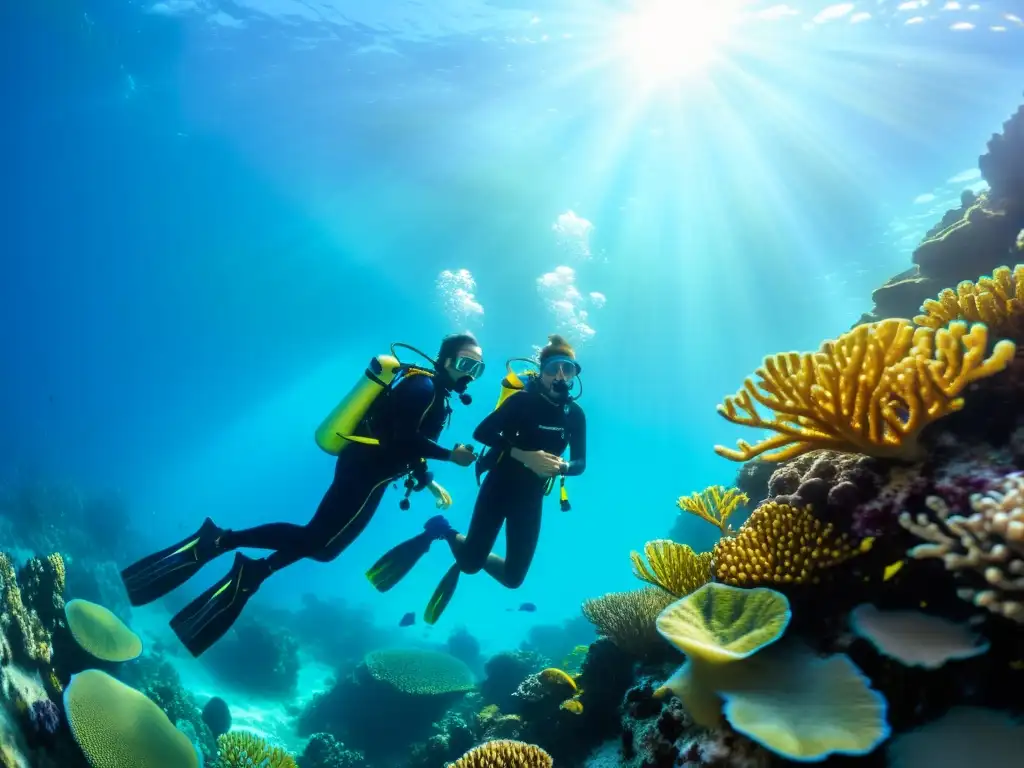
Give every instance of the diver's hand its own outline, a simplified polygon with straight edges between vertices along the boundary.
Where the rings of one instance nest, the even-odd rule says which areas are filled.
[[[434,496],[436,500],[436,508],[444,510],[450,508],[452,503],[452,498],[445,488],[436,482],[433,481],[429,483],[428,488]]]
[[[541,450],[535,451],[523,451],[516,449],[511,455],[540,477],[553,477],[561,472],[564,462],[560,457]]]
[[[472,447],[460,444],[451,450],[451,461],[461,467],[468,467],[477,459],[476,455],[473,451]]]

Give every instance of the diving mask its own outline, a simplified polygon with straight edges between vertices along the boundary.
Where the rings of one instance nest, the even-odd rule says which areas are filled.
[[[475,380],[481,377],[485,368],[483,361],[477,359],[464,356],[459,356],[454,359],[452,365],[453,369]]]
[[[545,361],[541,370],[544,375],[550,376],[554,377],[561,373],[563,380],[570,381],[578,375],[581,369],[578,363],[574,360],[566,356],[554,356]]]

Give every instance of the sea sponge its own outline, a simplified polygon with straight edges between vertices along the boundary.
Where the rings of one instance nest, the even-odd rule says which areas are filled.
[[[886,699],[870,687],[869,681],[846,655],[841,654],[819,659],[809,648],[780,646],[736,665],[726,665],[715,691],[725,700],[724,715],[734,729],[783,757],[800,762],[819,762],[831,754],[864,755],[870,753],[889,736]]]
[[[80,599],[72,599],[65,604],[65,613],[70,631],[78,644],[89,653],[100,660],[114,662],[124,662],[138,657],[142,651],[142,640],[115,615],[105,607],[89,601]]]
[[[257,735],[241,731],[233,731],[218,736],[217,743],[219,757],[218,768],[298,768],[295,759],[281,748],[272,745],[265,739]]]
[[[954,514],[944,500],[936,496],[929,496],[925,502],[933,517],[923,513],[913,516],[905,512],[899,516],[899,524],[925,542],[910,549],[908,554],[915,559],[940,559],[947,570],[983,581],[987,587],[978,589],[968,584],[958,591],[959,597],[1015,622],[1024,624],[1024,529],[1024,473],[1010,473],[992,490],[985,494],[974,494],[970,499],[971,513],[966,516]]]
[[[442,695],[465,692],[476,688],[473,673],[465,663],[446,653],[421,649],[386,649],[370,652],[364,658],[364,663],[374,679],[387,684],[404,693],[415,695]]]
[[[850,616],[850,625],[854,634],[871,642],[879,653],[904,665],[936,670],[949,661],[969,658],[985,654],[991,645],[965,625],[915,610],[891,610],[881,611],[871,604],[862,604],[853,610]]]
[[[858,325],[834,341],[825,341],[817,353],[784,353],[766,358],[762,367],[756,370],[757,384],[749,377],[741,390],[718,407],[718,412],[730,422],[776,432],[754,446],[740,439],[737,450],[716,446],[717,454],[736,461],[747,461],[760,455],[767,461],[783,461],[820,448],[880,457],[919,459],[924,453],[918,437],[926,426],[964,406],[961,394],[969,384],[1004,370],[1014,358],[1016,348],[1012,341],[999,341],[987,358],[988,330],[983,324],[951,323],[948,328],[916,327],[902,318]],[[774,412],[768,419],[758,413],[755,402]]]
[[[637,657],[643,657],[661,648],[663,644],[656,628],[656,620],[660,612],[676,598],[670,593],[658,587],[648,587],[637,590],[611,593],[585,601],[582,606],[582,613],[595,627],[599,635],[610,639],[613,644],[625,652]]]
[[[791,612],[788,600],[783,594],[767,588],[743,589],[719,583],[709,583],[692,594],[671,604],[657,618],[656,625],[660,634],[689,658],[707,663],[722,663],[745,659],[781,637],[789,624]]]
[[[700,493],[696,492],[687,497],[680,497],[677,501],[677,506],[683,511],[689,512],[719,528],[723,535],[728,535],[731,531],[728,520],[738,507],[749,504],[749,497],[738,488],[731,488],[727,489],[723,486],[710,486]]]
[[[813,514],[812,507],[793,507],[772,501],[763,504],[755,510],[734,537],[720,539],[713,551],[715,577],[721,582],[741,586],[768,584],[800,584],[819,581],[822,571],[841,563],[858,553],[855,543],[844,533],[839,532],[833,524],[820,521]]]
[[[691,593],[708,582],[711,577],[712,552],[698,553],[688,546],[664,539],[660,539],[645,543],[644,552],[650,565],[646,564],[640,554],[634,551],[630,555],[634,574],[637,578],[663,589],[677,597],[681,597]]]
[[[944,289],[937,298],[925,301],[921,308],[921,314],[913,319],[917,325],[935,328],[940,328],[953,321],[984,322],[994,336],[1009,337],[1015,340],[1024,340],[1024,264],[1018,264],[1011,270],[1007,265],[996,269],[990,277],[981,277],[975,282],[961,281],[955,289]]]
[[[482,744],[472,749],[455,762],[449,765],[449,768],[551,768],[554,762],[550,755],[538,746],[519,741],[505,740],[497,740]]]
[[[174,726],[163,711],[145,695],[100,670],[87,670],[72,676],[64,695],[65,709],[72,733],[93,768],[200,768],[202,761],[196,748],[185,735]]]

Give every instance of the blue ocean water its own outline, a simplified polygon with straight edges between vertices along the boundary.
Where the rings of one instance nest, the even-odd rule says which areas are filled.
[[[973,170],[987,138],[1020,103],[1024,26],[1008,2],[743,3],[739,20],[688,2],[670,10],[646,3],[453,0],[430,2],[148,1],[6,4],[2,18],[3,274],[0,284],[4,420],[0,465],[8,482],[48,477],[123,494],[137,530],[139,556],[191,532],[206,514],[227,527],[309,519],[330,480],[334,464],[313,445],[312,431],[374,356],[399,340],[433,351],[442,334],[469,328],[481,339],[489,367],[442,441],[466,440],[495,402],[505,358],[529,355],[555,330],[578,345],[589,428],[588,471],[570,482],[572,512],[548,504],[540,548],[526,583],[512,594],[482,575],[464,580],[441,625],[409,630],[439,639],[463,624],[490,650],[514,646],[531,626],[577,615],[582,599],[635,585],[627,553],[668,533],[676,518],[675,498],[714,483],[731,484],[737,467],[711,451],[741,434],[714,411],[769,352],[815,348],[871,308],[870,291],[907,266],[918,238],[977,176]],[[247,609],[292,604],[305,591],[367,604],[385,627],[422,607],[451,558],[441,546],[395,591],[379,596],[362,575],[375,558],[434,512],[425,494],[403,513],[393,491],[360,541],[331,564],[301,562],[270,579]],[[465,527],[476,489],[471,471],[443,465],[436,473],[455,498],[451,521]],[[227,566],[218,561],[185,589],[197,595]],[[694,519],[692,544],[709,547],[715,530]],[[533,615],[508,611],[526,600],[539,606]]]

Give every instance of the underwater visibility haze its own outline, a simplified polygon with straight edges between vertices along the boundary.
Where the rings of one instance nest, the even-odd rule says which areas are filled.
[[[1024,377],[1024,10],[1013,2],[676,0],[157,0],[11,3],[0,12],[3,173],[0,501],[0,766],[359,768],[858,765],[1019,767],[1024,739]]]

